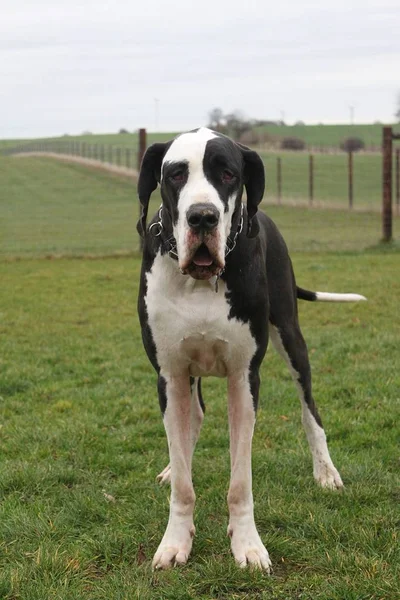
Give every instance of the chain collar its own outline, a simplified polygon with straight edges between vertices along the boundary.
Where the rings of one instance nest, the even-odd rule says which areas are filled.
[[[243,230],[244,216],[244,206],[241,202],[241,214],[239,223],[233,239],[228,234],[225,247],[225,258],[233,251],[236,246],[238,237]],[[163,205],[161,204],[158,214],[158,218],[159,220],[150,225],[149,230],[154,237],[160,237],[164,229],[162,219]],[[167,245],[168,254],[174,259],[178,259],[176,242],[175,238],[172,236],[162,242]],[[220,277],[224,271],[224,268],[220,273],[218,277]]]
[[[149,230],[154,237],[159,237],[163,233],[164,227],[162,221],[162,214],[163,208],[162,203],[159,209],[158,216],[159,220],[154,223],[150,225]],[[174,237],[170,235],[170,237],[162,241],[167,247],[168,254],[172,257],[170,258],[178,259],[177,249],[176,245],[176,241]]]

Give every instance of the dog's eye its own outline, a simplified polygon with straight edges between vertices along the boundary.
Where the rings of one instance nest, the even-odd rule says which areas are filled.
[[[170,176],[170,179],[175,182],[183,182],[185,178],[185,176],[184,172],[177,172]]]
[[[230,171],[228,170],[224,170],[222,174],[222,180],[224,183],[228,183],[232,182],[235,178],[234,174]]]

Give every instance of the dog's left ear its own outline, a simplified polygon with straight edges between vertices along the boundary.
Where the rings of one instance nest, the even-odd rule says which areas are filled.
[[[162,160],[171,142],[154,143],[147,149],[143,158],[140,170],[138,185],[138,194],[141,206],[141,214],[137,226],[137,232],[144,238],[146,231],[146,224],[149,202],[151,194],[157,187],[157,185],[160,181]]]
[[[265,186],[265,174],[263,162],[258,154],[254,151],[241,144],[238,144],[242,153],[244,161],[244,182],[247,198],[247,212],[248,216],[247,237],[251,238],[256,237],[259,232],[259,225],[256,216],[257,211],[264,194]]]

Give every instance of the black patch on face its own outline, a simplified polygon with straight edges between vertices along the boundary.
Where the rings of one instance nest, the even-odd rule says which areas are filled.
[[[178,200],[181,189],[186,185],[189,175],[189,165],[187,161],[183,160],[184,161],[167,161],[163,164],[162,171],[161,195],[163,200],[163,204],[166,210],[166,221],[163,225],[172,229],[172,225],[176,224],[179,215],[178,212]],[[168,216],[171,222],[168,222]]]
[[[203,160],[203,170],[206,178],[217,191],[220,198],[224,205],[224,211],[227,212],[229,207],[228,199],[236,193],[236,201],[241,198],[243,186],[243,161],[242,154],[238,146],[228,138],[222,136],[218,136],[207,142]]]

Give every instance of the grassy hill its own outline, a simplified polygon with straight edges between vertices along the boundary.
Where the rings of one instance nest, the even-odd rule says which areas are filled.
[[[139,244],[136,228],[138,205],[135,182],[129,179],[77,164],[60,162],[53,159],[35,157],[23,158],[0,158],[0,187],[2,191],[0,213],[0,253],[3,257],[24,256],[84,255],[88,254],[103,255],[136,251]],[[281,228],[291,249],[326,250],[338,249],[357,250],[376,244],[380,236],[380,214],[353,214],[346,212],[322,210],[300,210],[292,207],[264,206],[267,211]],[[300,174],[293,168],[290,179],[288,174],[286,179],[291,186],[293,196],[297,188],[302,191]],[[268,178],[266,201],[275,202],[273,191],[273,177]],[[154,214],[160,203],[160,196],[157,191],[153,196],[149,214]],[[335,191],[337,173],[333,169],[330,176],[331,189]]]
[[[303,140],[308,147],[323,148],[339,147],[342,140],[348,137],[359,137],[363,139],[367,147],[380,148],[382,139],[382,124],[349,124],[325,125],[321,124],[315,125],[267,125],[257,129],[262,139],[263,134],[277,140],[291,136],[297,137]],[[126,134],[92,134],[65,136],[45,139],[78,141],[93,144],[110,144],[122,147],[137,148],[137,131]],[[177,132],[166,132],[162,133],[148,133],[148,144],[157,141],[166,141],[176,136]],[[0,140],[0,148],[21,143],[26,143],[33,140]],[[396,127],[400,130],[400,125]]]
[[[264,133],[274,138],[295,137],[302,139],[306,143],[307,147],[323,148],[328,147],[339,147],[341,142],[348,137],[360,137],[364,142],[366,147],[373,147],[380,148],[382,141],[382,130],[383,124],[344,124],[326,125],[322,124],[314,125],[270,125],[258,128],[261,135]]]

